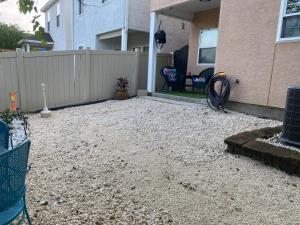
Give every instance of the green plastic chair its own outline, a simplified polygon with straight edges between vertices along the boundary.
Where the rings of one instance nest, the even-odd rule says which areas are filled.
[[[7,225],[11,223],[15,220],[20,216],[18,224],[22,224],[25,218],[26,217],[30,225],[32,224],[27,209],[26,205],[25,192],[26,194],[25,179],[26,175],[29,170],[28,164],[28,160],[30,145],[31,142],[28,140],[23,143],[15,148],[11,150],[4,149],[2,148],[0,152],[0,225]]]

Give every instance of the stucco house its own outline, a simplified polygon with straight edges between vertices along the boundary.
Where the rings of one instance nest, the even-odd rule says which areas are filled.
[[[142,51],[148,51],[150,22],[150,0],[50,0],[42,7],[41,11],[45,13],[45,25],[46,31],[50,33],[54,41],[54,46],[53,50],[61,50],[80,49],[85,48],[109,50],[132,50],[139,49]],[[164,52],[170,52],[175,50],[188,44],[188,40],[190,29],[190,22],[162,16],[159,19],[170,35],[172,35],[172,41],[165,45]]]
[[[157,50],[153,39],[154,33],[158,28],[159,15],[165,15],[171,18],[179,18],[192,22],[189,40],[190,49],[188,59],[188,71],[193,74],[197,74],[204,69],[211,66],[215,67],[215,72],[224,71],[232,83],[231,102],[231,107],[241,111],[252,112],[265,116],[272,114],[281,114],[285,106],[287,89],[289,85],[300,85],[300,0],[238,0],[151,0],[151,23],[150,28],[151,32],[148,75],[148,93],[152,94],[155,90],[155,70]]]

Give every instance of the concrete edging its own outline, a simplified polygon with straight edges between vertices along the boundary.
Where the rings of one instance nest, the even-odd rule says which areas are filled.
[[[154,97],[164,98],[167,99],[177,101],[181,101],[185,102],[194,103],[200,104],[207,105],[207,103],[206,99],[199,99],[186,97],[171,95],[159,93],[156,92],[151,95]]]

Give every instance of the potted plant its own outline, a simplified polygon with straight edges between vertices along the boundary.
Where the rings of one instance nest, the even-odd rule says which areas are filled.
[[[17,107],[17,111],[12,111],[9,109],[3,110],[5,111],[0,112],[0,121],[4,121],[3,122],[8,125],[10,142],[9,147],[10,149],[18,145],[28,138],[30,131],[29,133],[28,121],[28,117],[26,117]]]
[[[129,98],[128,89],[128,82],[127,78],[120,77],[120,79],[119,77],[117,83],[118,89],[116,91],[115,98],[118,100],[125,100]]]

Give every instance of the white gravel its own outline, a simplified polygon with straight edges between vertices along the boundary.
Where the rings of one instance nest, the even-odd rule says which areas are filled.
[[[170,104],[143,98],[136,98],[125,101],[110,101],[103,103],[55,111],[51,119],[43,119],[36,115],[30,116],[32,146],[30,160],[32,167],[27,179],[28,191],[27,195],[29,210],[35,224],[93,224],[102,225],[106,224],[149,225],[153,224],[212,225],[226,224],[231,225],[256,224],[300,225],[300,179],[246,158],[225,153],[226,146],[222,143],[226,137],[244,131],[269,126],[278,126],[279,122],[261,119],[252,116],[236,113],[223,114],[215,112],[203,106],[192,104]]]
[[[9,132],[11,132],[11,137],[10,137],[12,141],[9,141],[9,149],[11,149],[14,147],[15,147],[20,144],[27,139],[29,134],[29,130],[27,130],[25,131],[23,123],[23,120],[18,119],[14,118],[11,125],[13,129]]]
[[[282,133],[278,134],[268,139],[264,139],[260,138],[257,140],[264,142],[277,146],[282,147],[284,148],[293,150],[298,151],[300,152],[300,148],[299,148],[292,146],[284,144],[280,141],[280,138],[281,134]]]

